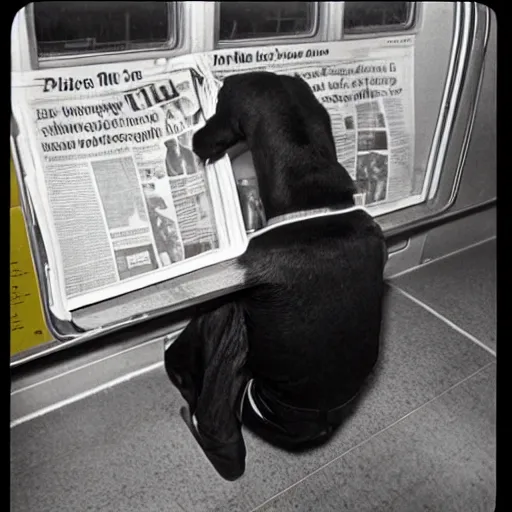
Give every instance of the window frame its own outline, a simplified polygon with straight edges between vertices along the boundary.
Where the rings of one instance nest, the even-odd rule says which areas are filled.
[[[214,49],[216,50],[237,47],[264,46],[270,44],[279,44],[308,43],[318,42],[325,38],[321,36],[325,33],[325,2],[309,2],[313,4],[313,27],[311,33],[294,34],[279,36],[271,36],[252,38],[225,40],[220,40],[220,29],[221,1],[215,2],[215,9],[213,29],[214,31]]]
[[[44,57],[40,57],[38,53],[38,41],[36,36],[34,2],[25,5],[25,19],[27,30],[28,40],[34,42],[29,49],[32,63],[32,69],[46,69],[82,65],[86,65],[156,58],[164,56],[168,57],[170,52],[173,56],[183,52],[179,50],[188,50],[184,46],[184,31],[182,25],[184,17],[182,2],[172,1],[165,3],[170,13],[171,31],[174,35],[173,39],[160,47],[150,47],[116,51],[104,51],[81,53],[74,53]],[[171,15],[174,9],[174,16]]]

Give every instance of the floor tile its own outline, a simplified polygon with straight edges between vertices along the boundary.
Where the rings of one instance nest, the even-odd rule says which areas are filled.
[[[335,461],[257,510],[263,512],[337,512],[341,511],[376,512],[388,511],[399,512],[431,511],[446,512],[490,512],[494,511],[496,492],[495,458],[496,448],[496,364],[491,362],[485,369],[431,402],[401,421]]]
[[[494,350],[496,349],[496,281],[496,239],[479,245],[432,263],[392,280],[392,283],[409,293],[441,314]]]

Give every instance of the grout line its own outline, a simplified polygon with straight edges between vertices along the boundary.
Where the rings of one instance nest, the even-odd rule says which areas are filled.
[[[479,340],[477,338],[466,331],[434,309],[401,288],[389,282],[389,286],[423,308],[432,314],[452,328],[485,350],[493,356],[496,357],[496,351],[492,349]]]
[[[116,352],[104,357],[84,364],[47,378],[12,391],[11,396],[15,395],[51,381],[81,370],[93,365],[101,363],[113,358],[127,353],[134,350],[148,346],[149,344],[162,342],[165,335],[164,336],[150,340],[123,350],[119,352]]]
[[[432,259],[426,262],[417,265],[413,267],[409,268],[387,277],[386,279],[389,280],[397,278],[419,269],[426,267],[432,264],[443,260],[447,258],[470,249],[477,247],[497,238],[496,235],[490,237],[485,239],[448,253],[440,257]]]
[[[280,496],[286,493],[315,474],[323,470],[332,464],[356,449],[364,445],[376,437],[382,434],[407,418],[454,389],[475,376],[496,362],[490,362],[485,365],[460,381],[426,402],[384,428],[357,444],[347,450],[332,460],[324,464],[306,476],[276,494],[272,497],[268,499],[260,505],[259,505],[250,511],[255,512],[262,509],[266,505],[275,500]]]
[[[180,511],[183,512],[190,512],[186,509],[182,507],[184,506],[182,506],[178,503],[177,502],[173,502],[173,506],[176,505],[177,505]]]
[[[47,414],[58,409],[98,393],[109,388],[128,381],[133,378],[144,374],[163,366],[164,362],[158,362],[138,370],[134,371],[105,383],[96,387],[75,395],[69,398],[60,401],[29,414],[21,417],[15,420],[10,422],[10,429],[26,422]]]

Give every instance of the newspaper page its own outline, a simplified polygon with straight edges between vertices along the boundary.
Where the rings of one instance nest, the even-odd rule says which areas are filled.
[[[414,65],[413,50],[414,36],[395,38],[381,38],[368,41],[350,41],[280,46],[255,47],[240,49],[219,50],[208,54],[213,74],[219,81],[231,74],[262,70],[302,77],[310,86],[318,99],[330,114],[338,159],[357,184],[359,204],[367,206],[370,212],[375,215],[423,201],[424,197],[414,189]]]
[[[214,112],[218,85],[200,57],[189,56],[170,60],[162,68],[152,61],[126,67],[121,65],[98,66],[69,70],[53,70],[44,76],[38,75],[19,100],[24,104],[25,131],[29,132],[30,149],[37,168],[33,187],[37,195],[45,196],[49,217],[48,228],[53,234],[50,247],[58,248],[58,265],[62,275],[60,286],[71,310],[227,259],[243,252],[243,247],[234,247],[242,238],[228,235],[243,230],[243,220],[232,212],[226,213],[221,193],[236,196],[236,186],[219,185],[219,169],[223,169],[223,180],[231,169],[227,157],[207,171],[192,150],[192,136]]]

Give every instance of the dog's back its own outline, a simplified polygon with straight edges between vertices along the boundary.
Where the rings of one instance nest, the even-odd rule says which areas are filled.
[[[249,364],[252,372],[278,398],[284,402],[299,407],[325,410],[340,405],[356,394],[376,362],[378,354],[383,288],[382,272],[385,258],[382,232],[364,211],[354,211],[343,215],[312,219],[278,228],[251,242],[249,249],[242,259],[255,285],[247,294],[243,301],[250,349]]]

